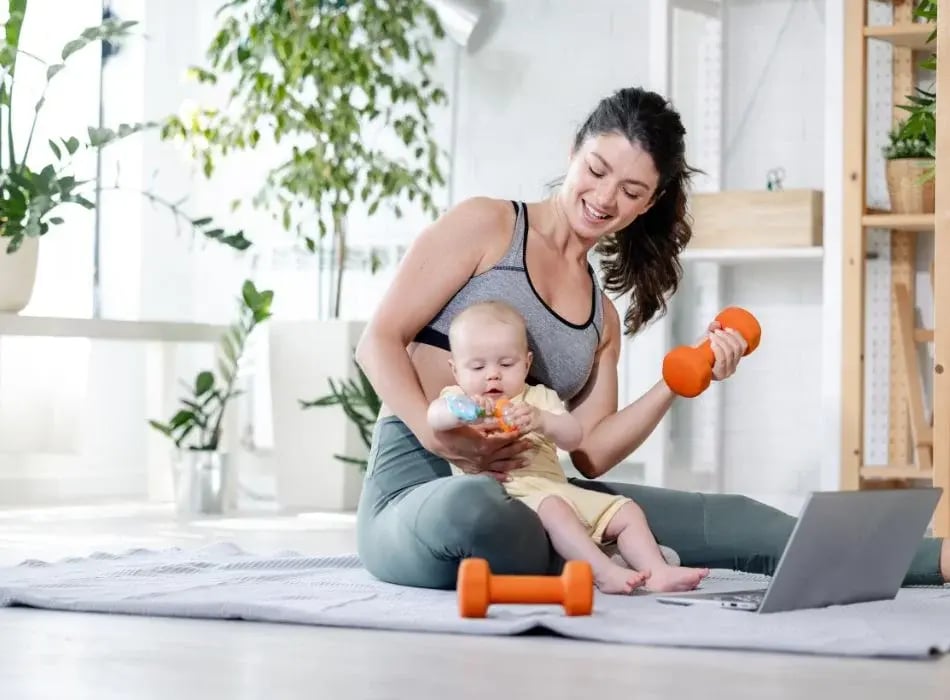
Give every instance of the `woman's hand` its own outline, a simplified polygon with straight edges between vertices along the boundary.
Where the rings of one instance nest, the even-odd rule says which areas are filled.
[[[523,452],[532,446],[529,440],[523,439],[520,433],[516,431],[505,433],[493,428],[494,418],[477,425],[465,426],[447,431],[432,431],[422,443],[427,450],[444,458],[467,474],[485,474],[501,482],[508,480],[507,472],[525,466]]]
[[[744,338],[736,331],[732,329],[723,329],[719,321],[713,321],[706,331],[715,360],[712,370],[713,380],[720,381],[726,379],[734,374],[741,358],[747,349],[748,345]]]

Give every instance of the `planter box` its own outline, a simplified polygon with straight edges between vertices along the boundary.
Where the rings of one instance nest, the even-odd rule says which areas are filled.
[[[338,320],[316,321],[272,321],[268,323],[269,334],[274,443],[274,461],[278,504],[285,510],[350,511],[357,507],[364,477],[358,465],[344,463],[334,458],[334,453],[365,459],[367,452],[357,430],[339,406],[304,409],[300,407],[299,400],[311,400],[329,393],[328,379],[356,378],[357,373],[352,360],[354,348],[365,326],[364,322]]]
[[[6,252],[9,242],[8,238],[0,238],[0,313],[19,313],[29,304],[33,291],[36,277],[38,258],[39,238],[33,237],[27,237],[17,252],[10,254]]]
[[[689,248],[808,247],[822,246],[823,210],[823,192],[816,190],[750,191],[737,190],[711,193],[695,193],[690,197],[689,206],[693,221],[693,236]]]
[[[935,214],[935,182],[932,177],[926,182],[921,181],[929,170],[934,169],[934,160],[921,158],[888,159],[885,164],[885,174],[892,214]]]

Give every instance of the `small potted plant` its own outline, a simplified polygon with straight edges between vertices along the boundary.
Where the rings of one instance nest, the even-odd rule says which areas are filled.
[[[273,291],[259,291],[248,279],[243,285],[239,306],[239,316],[221,339],[216,372],[209,370],[200,371],[191,385],[184,383],[189,396],[181,399],[181,406],[167,422],[149,421],[151,426],[172,440],[177,451],[174,479],[177,509],[184,515],[225,513],[232,506],[237,478],[222,446],[222,428],[225,411],[231,399],[243,393],[236,385],[247,341],[258,325],[270,317]]]
[[[339,406],[351,423],[358,430],[361,441],[366,452],[370,450],[375,427],[381,406],[381,401],[373,386],[361,368],[354,360],[353,364],[359,379],[345,378],[328,378],[330,393],[313,400],[300,400],[300,406],[305,409],[320,407]],[[342,462],[359,466],[361,472],[365,472],[369,461],[363,457],[355,457],[350,455],[334,454],[334,458]]]
[[[912,130],[908,128],[909,122],[904,121],[889,132],[888,142],[883,149],[883,154],[886,160],[885,170],[887,186],[891,205],[891,212],[899,214],[910,214],[931,213],[935,212],[935,199],[933,174],[934,162],[934,148],[933,141],[926,130]]]
[[[29,8],[29,0],[7,0],[7,19],[0,23],[0,187],[0,313],[20,313],[30,302],[36,278],[41,238],[64,224],[71,207],[93,209],[98,195],[105,189],[120,189],[119,185],[106,187],[96,178],[81,178],[73,163],[89,151],[97,151],[136,134],[160,127],[159,122],[121,123],[115,129],[104,126],[89,126],[84,135],[51,134],[49,139],[33,139],[36,130],[43,117],[47,94],[58,82],[69,79],[67,67],[73,56],[101,42],[113,42],[128,36],[137,22],[106,17],[101,24],[84,29],[76,38],[65,44],[54,62],[50,63],[20,46],[22,26]],[[215,225],[210,217],[191,218],[179,205],[146,190],[142,195],[152,203],[170,211],[177,225],[183,222],[196,233],[240,251],[252,245],[242,232],[226,233]],[[25,93],[19,88],[17,66],[23,60],[41,64],[46,69],[40,99],[33,104],[20,106]],[[14,113],[20,110],[29,121],[28,129],[15,128]]]

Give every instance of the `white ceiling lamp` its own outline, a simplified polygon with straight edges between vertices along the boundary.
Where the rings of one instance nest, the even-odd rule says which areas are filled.
[[[458,44],[471,50],[476,50],[479,38],[475,36],[477,27],[484,26],[483,18],[487,8],[487,3],[483,0],[426,0],[427,4],[435,10],[446,33]]]

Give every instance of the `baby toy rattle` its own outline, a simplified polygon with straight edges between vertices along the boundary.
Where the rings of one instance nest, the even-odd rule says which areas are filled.
[[[484,408],[468,396],[460,395],[450,395],[445,397],[448,406],[453,415],[465,422],[473,422],[488,415],[498,419],[499,425],[504,432],[516,431],[516,427],[505,422],[505,413],[511,405],[509,399],[503,397],[494,401],[491,414],[487,413]]]
[[[700,394],[710,386],[715,359],[708,337],[699,347],[681,346],[673,349],[664,358],[662,372],[664,380],[671,390],[678,395],[691,398]],[[743,356],[748,355],[758,347],[761,337],[761,327],[756,318],[748,311],[739,307],[730,307],[721,311],[716,318],[723,328],[736,330],[747,341],[747,348]]]
[[[577,560],[567,561],[560,576],[495,575],[491,573],[488,562],[479,558],[466,558],[460,564],[457,580],[457,594],[460,616],[468,618],[481,618],[486,616],[489,605],[493,603],[538,604],[561,604],[568,616],[590,615],[593,608],[593,579],[592,568],[588,562]]]

